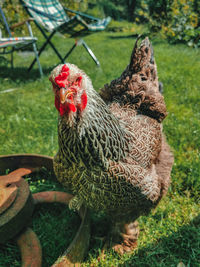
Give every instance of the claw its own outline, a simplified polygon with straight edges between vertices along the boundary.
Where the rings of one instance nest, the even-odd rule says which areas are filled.
[[[99,259],[103,259],[105,256],[105,251],[109,248],[113,249],[118,254],[122,255],[126,253],[130,253],[134,251],[137,246],[137,241],[139,234],[139,228],[138,223],[139,222],[135,221],[134,222],[127,224],[115,224],[115,229],[113,226],[114,232],[112,232],[110,236],[108,236],[106,241],[100,254]]]

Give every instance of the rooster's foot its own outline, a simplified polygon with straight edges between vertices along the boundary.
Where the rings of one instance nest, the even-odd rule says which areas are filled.
[[[137,246],[137,241],[139,234],[139,226],[137,221],[134,221],[134,222],[127,224],[119,225],[121,224],[116,224],[111,233],[110,241],[111,242],[107,241],[103,249],[104,251],[106,247],[110,247],[116,252],[121,255],[122,255],[125,253],[129,253],[133,251]]]
[[[122,255],[126,253],[131,253],[137,246],[137,239],[136,239],[133,237],[127,235],[123,235],[125,236],[122,238],[124,238],[122,243],[120,244],[114,244],[112,247],[113,250],[119,254]]]

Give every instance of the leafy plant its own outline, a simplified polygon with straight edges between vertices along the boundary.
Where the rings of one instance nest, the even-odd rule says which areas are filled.
[[[149,3],[149,10],[150,32],[156,32],[161,31],[162,37],[168,39],[170,43],[175,43],[182,42],[187,44],[187,45],[195,47],[200,46],[200,24],[198,4],[197,1],[193,0],[189,1],[185,0],[162,0],[157,2],[150,0]]]

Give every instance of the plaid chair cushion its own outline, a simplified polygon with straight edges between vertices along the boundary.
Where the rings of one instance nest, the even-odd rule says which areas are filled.
[[[104,30],[112,18],[108,17],[102,20],[81,12],[62,7],[58,0],[20,0],[27,12],[34,20],[37,26],[45,38],[45,42],[41,47],[39,51],[39,55],[42,53],[48,44],[50,45],[63,64],[67,58],[72,52],[76,46],[81,45],[85,48],[97,65],[101,65],[97,59],[92,51],[86,43],[82,38],[87,35],[95,32]],[[71,37],[77,38],[82,40],[75,43],[67,53],[63,57],[59,52],[51,41],[51,40],[56,32],[63,34],[67,34]],[[45,33],[44,29],[51,32],[49,35]],[[68,17],[68,12],[75,15]],[[31,67],[35,64],[35,60],[31,66]]]
[[[95,23],[88,24],[88,29],[92,31],[104,30],[111,20],[111,18],[109,17],[102,19],[98,21]]]
[[[69,20],[69,18],[66,14],[61,4],[56,0],[23,0],[23,1],[28,9],[31,16],[39,23],[49,31],[53,31],[53,30]],[[45,14],[49,15],[48,18]]]
[[[65,11],[60,3],[56,0],[23,0],[24,3],[30,14],[35,20],[35,21],[43,26],[46,30],[50,31],[57,30],[63,33],[70,33],[70,32],[77,24],[81,24],[86,30],[91,31],[97,31],[104,30],[106,26],[107,26],[111,19],[110,17],[100,20],[100,19],[94,22],[95,23],[88,24],[81,16],[77,15],[71,18],[68,17]]]

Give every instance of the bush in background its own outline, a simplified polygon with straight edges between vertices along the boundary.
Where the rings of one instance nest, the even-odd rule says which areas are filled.
[[[6,17],[7,21],[9,25],[9,26],[14,24],[20,21],[21,21],[27,17],[21,5],[18,0],[1,0],[0,5],[3,10],[4,13]],[[3,20],[1,24],[0,22],[0,27],[3,31],[4,29],[4,27]],[[0,18],[2,19],[1,16]],[[20,31],[21,33],[21,30]]]
[[[103,0],[60,0],[63,5],[69,8],[85,12],[97,17],[111,16],[113,20],[120,21],[124,20],[132,23],[134,22],[138,24],[148,24],[149,31],[153,34],[160,32],[162,37],[166,39],[171,43],[176,43],[183,42],[190,46],[196,47],[200,46],[200,0],[156,0],[158,1],[150,0],[109,0],[111,1]],[[22,20],[27,16],[18,0],[2,0],[1,4],[10,25]]]
[[[185,43],[190,46],[196,47],[200,46],[200,0],[156,0],[158,1],[150,0],[113,0],[109,1],[105,0],[88,0],[88,4],[89,10],[94,12],[99,15],[99,12],[103,13],[107,16],[109,15],[114,19],[118,21],[122,20],[126,20],[140,24],[148,24],[149,31],[153,34],[160,32],[162,37],[167,40],[171,43],[178,43],[180,42]]]
[[[195,3],[196,5],[197,1],[191,0],[189,1],[185,0],[177,1],[179,0],[174,0],[173,4],[172,5],[170,15],[171,15],[171,19],[167,24],[166,26],[162,24],[162,33],[167,36],[168,40],[172,43],[183,42],[187,43],[190,46],[200,46],[200,30],[198,9],[195,8]],[[200,4],[199,7],[200,9]]]
[[[194,46],[195,47],[200,46],[200,4],[198,0],[161,0],[157,1],[149,0],[149,26],[150,32],[156,32],[160,31],[163,38],[167,38],[170,43],[177,43],[181,42],[185,43],[190,46]]]

